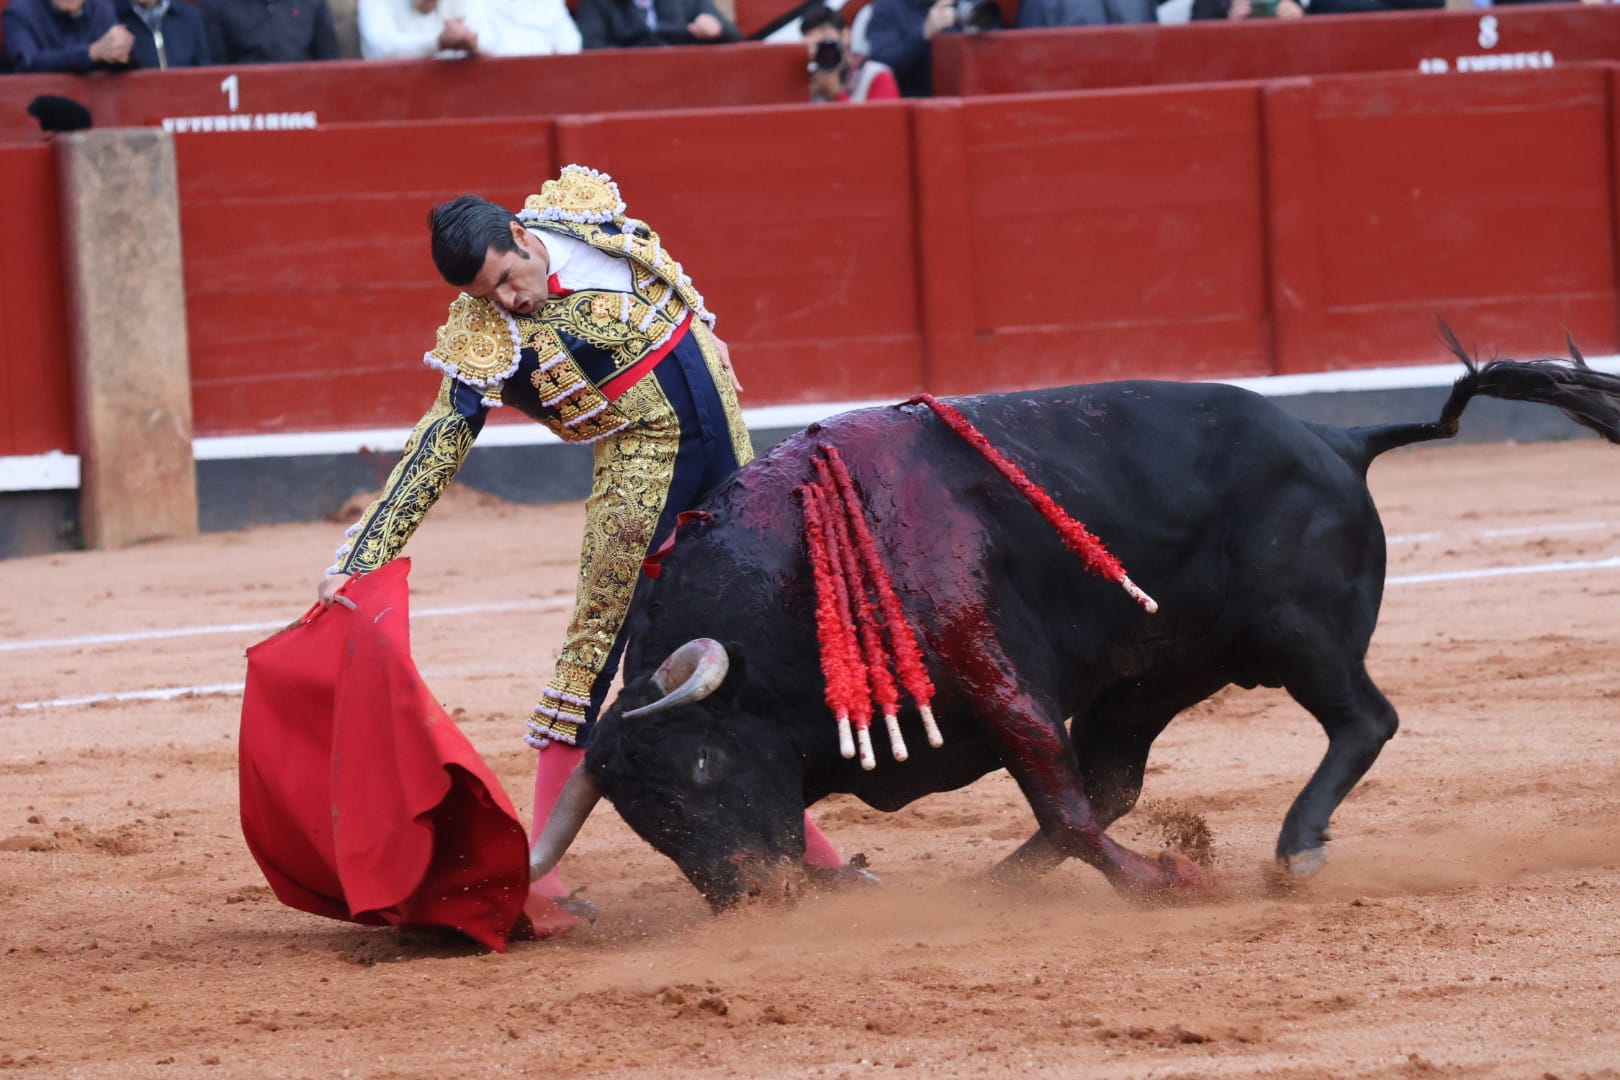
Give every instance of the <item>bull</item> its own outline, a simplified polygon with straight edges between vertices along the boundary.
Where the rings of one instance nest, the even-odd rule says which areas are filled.
[[[656,581],[644,582],[636,600],[623,691],[607,710],[530,859],[536,873],[554,865],[602,795],[638,835],[668,857],[717,910],[757,889],[763,868],[792,862],[803,850],[802,810],[835,791],[892,812],[925,795],[959,788],[1005,766],[1029,802],[1039,830],[999,868],[1033,873],[1075,856],[1097,868],[1120,893],[1147,899],[1173,896],[1200,884],[1198,868],[1173,851],[1150,858],[1119,845],[1105,831],[1138,801],[1151,744],[1177,714],[1229,685],[1282,687],[1321,724],[1329,740],[1323,758],[1284,816],[1275,853],[1286,873],[1305,877],[1325,865],[1329,820],[1396,731],[1399,717],[1364,666],[1386,578],[1385,535],[1365,478],[1371,461],[1394,448],[1455,436],[1468,401],[1479,395],[1549,404],[1613,442],[1620,442],[1620,378],[1589,369],[1570,342],[1573,359],[1476,363],[1446,330],[1447,345],[1466,366],[1436,421],[1347,428],[1299,421],[1255,393],[1224,385],[1133,381],[952,399],[957,408],[1063,506],[1094,529],[1161,607],[1152,615],[1085,569],[1031,505],[925,407],[889,407],[842,414],[787,440],[737,474],[704,503],[709,519],[683,525]],[[943,745],[867,772],[842,755],[823,695],[812,582],[794,490],[809,480],[816,446],[837,446],[864,498],[872,529],[927,658]],[[910,708],[900,718],[906,742],[921,747],[920,716]]]

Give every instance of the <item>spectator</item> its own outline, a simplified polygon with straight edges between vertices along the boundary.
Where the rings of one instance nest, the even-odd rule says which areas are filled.
[[[211,63],[206,30],[200,13],[194,5],[183,0],[114,0],[116,17],[133,37],[132,64],[141,69],[156,69],[207,66]]]
[[[362,56],[368,59],[400,59],[430,57],[462,57],[474,54],[505,56],[579,52],[582,39],[562,0],[359,0],[358,9]]]
[[[332,15],[326,0],[201,0],[202,13],[207,31],[210,56],[216,64],[276,63],[338,59],[339,51]]]
[[[1297,0],[1193,0],[1190,16],[1190,20],[1225,19],[1241,19],[1272,16],[1284,18],[1300,17],[1306,12]]]
[[[1015,26],[1020,29],[1079,26],[1157,23],[1157,0],[1021,0]],[[1247,0],[1232,0],[1242,3],[1247,7]],[[1229,0],[1212,0],[1219,4]]]
[[[742,40],[740,32],[717,8],[713,0],[580,0],[575,16],[586,49],[641,47],[645,46],[736,42]]]
[[[506,56],[578,53],[582,47],[582,36],[563,0],[487,0],[492,38],[483,51],[491,55]]]
[[[1345,14],[1430,9],[1440,9],[1444,7],[1444,0],[1313,0],[1308,6],[1309,14]]]
[[[358,24],[362,57],[369,60],[413,59],[433,56],[462,57],[477,53],[490,39],[486,7],[480,0],[358,0]]]
[[[930,41],[937,34],[957,25],[955,0],[873,0],[867,33],[871,58],[891,68],[904,97],[925,97],[931,94],[931,64]]]
[[[884,64],[852,51],[849,30],[840,14],[819,3],[807,9],[801,17],[801,30],[810,61],[810,96],[813,101],[861,101],[899,98],[899,88],[892,71]]]
[[[134,41],[128,29],[118,23],[110,0],[12,0],[0,13],[0,33],[3,37],[3,52],[0,56],[0,70],[21,73],[61,72],[81,73],[127,65]]]

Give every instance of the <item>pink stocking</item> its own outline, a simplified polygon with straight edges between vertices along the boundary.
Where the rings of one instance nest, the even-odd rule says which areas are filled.
[[[556,742],[539,752],[534,799],[534,822],[530,840],[531,844],[539,837],[557,801],[568,778],[583,755],[583,749]],[[553,869],[532,885],[531,890],[549,897],[565,897],[571,891],[560,877],[557,868]]]
[[[844,861],[830,841],[813,822],[807,812],[804,817],[805,847],[804,861],[809,865],[821,869],[837,869],[844,866]]]

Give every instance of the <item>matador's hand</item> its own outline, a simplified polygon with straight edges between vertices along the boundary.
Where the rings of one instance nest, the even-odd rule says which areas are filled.
[[[351,575],[347,574],[327,574],[321,581],[318,588],[318,600],[322,607],[330,607],[337,598],[338,593],[350,579]]]
[[[724,341],[711,333],[711,337],[716,347],[717,352],[724,368],[730,378],[734,391],[740,395],[743,391],[743,387],[736,375],[730,356],[728,347]]]

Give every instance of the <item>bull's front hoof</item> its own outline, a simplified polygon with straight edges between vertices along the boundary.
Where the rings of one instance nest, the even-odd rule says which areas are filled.
[[[1292,854],[1279,860],[1279,866],[1291,879],[1302,880],[1318,873],[1327,865],[1328,853],[1325,845],[1314,848]]]

